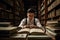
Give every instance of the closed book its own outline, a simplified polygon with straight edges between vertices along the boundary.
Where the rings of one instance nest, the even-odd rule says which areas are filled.
[[[47,34],[48,34],[53,37],[55,37],[60,36],[60,33],[56,33],[49,30],[49,29],[45,29],[47,30]]]
[[[53,32],[58,33],[60,33],[60,27],[55,27],[51,26],[53,27],[45,27],[48,29]]]
[[[46,25],[55,25],[59,23],[60,22],[56,21],[50,20],[52,21],[47,21]]]
[[[27,38],[27,34],[16,34],[12,36],[11,35],[10,40],[12,39],[15,40],[26,40]]]
[[[47,35],[28,35],[28,40],[52,40],[52,38]]]
[[[12,22],[0,22],[0,27],[8,27],[11,23]]]

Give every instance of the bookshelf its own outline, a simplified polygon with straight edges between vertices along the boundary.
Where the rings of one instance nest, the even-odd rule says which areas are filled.
[[[18,1],[20,0],[0,0],[0,11],[1,9],[0,14],[0,18],[1,20],[0,21],[8,21],[13,23],[13,25],[18,25],[18,22],[19,24],[22,17],[20,15],[24,13],[24,5],[22,0]]]
[[[38,9],[39,11],[38,11],[38,14],[41,14],[39,15],[40,17],[39,18],[42,25],[45,26],[46,29],[47,29],[47,27],[50,27],[51,26],[51,29],[50,30],[53,30],[52,27],[55,28],[55,27],[52,26],[50,25],[50,26],[49,25],[48,26],[46,24],[49,24],[47,23],[49,21],[51,22],[52,21],[53,22],[53,21],[60,21],[60,0],[42,0],[41,3],[38,5],[39,6]],[[46,30],[47,35],[51,36],[53,40],[56,40],[59,39],[60,36],[59,35],[55,35],[55,37],[50,34],[50,32],[47,32],[48,30]],[[55,33],[55,34],[58,34],[58,33]],[[59,29],[60,27],[58,27]],[[54,33],[54,32],[51,32]],[[39,2],[38,2],[39,3]],[[53,25],[53,24],[52,24]],[[58,25],[59,26],[59,25]],[[57,26],[56,27],[57,27]],[[49,28],[48,29],[49,29]],[[57,28],[56,28],[57,29]],[[48,33],[49,33],[49,34]],[[54,34],[53,35],[54,35]]]
[[[53,19],[51,20],[59,20],[60,14],[59,9],[60,11],[60,0],[54,0],[50,2],[54,2],[49,5],[51,6],[48,6],[48,15],[49,17],[46,19],[52,18],[49,20]],[[57,11],[58,11],[58,12],[57,13]],[[49,15],[50,15],[51,16],[49,16]]]
[[[42,25],[46,25],[46,23],[47,21],[56,20],[58,21],[60,18],[60,0],[42,0],[40,4],[38,5],[39,7],[38,6],[39,11],[37,12],[41,12],[37,14],[40,14],[40,18],[39,18],[41,22]]]

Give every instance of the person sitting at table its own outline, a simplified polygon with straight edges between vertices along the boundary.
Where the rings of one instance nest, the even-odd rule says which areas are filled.
[[[21,24],[20,22],[19,27],[24,28],[40,28],[44,29],[44,26],[43,28],[38,18],[35,18],[35,15],[36,11],[32,8],[31,8],[27,10],[27,18],[22,19]]]

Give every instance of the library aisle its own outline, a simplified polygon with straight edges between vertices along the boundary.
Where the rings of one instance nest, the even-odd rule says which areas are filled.
[[[60,40],[60,0],[0,0],[0,40]],[[30,29],[26,28],[28,29],[23,29],[23,30],[19,27],[18,27],[22,19],[27,17],[27,10],[30,8],[32,8],[36,10],[36,14],[35,17],[38,18],[43,28],[44,27],[45,28],[45,32],[39,29],[40,28],[36,29]],[[33,33],[32,30],[36,31]],[[27,31],[29,32],[26,32]]]

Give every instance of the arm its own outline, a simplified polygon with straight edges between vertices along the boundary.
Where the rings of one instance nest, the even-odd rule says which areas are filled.
[[[42,29],[43,30],[45,30],[44,27],[43,28],[39,20],[39,19],[36,18],[35,20],[36,26]]]
[[[35,22],[37,27],[42,27],[42,25],[40,23],[39,19],[35,18]]]
[[[18,27],[24,28],[25,22],[26,22],[26,18],[24,18],[21,22]]]
[[[38,27],[42,29],[43,31],[44,29],[44,33],[46,31],[45,27],[43,27],[40,23],[39,19],[36,18],[35,20],[37,20],[35,22],[37,26]]]

